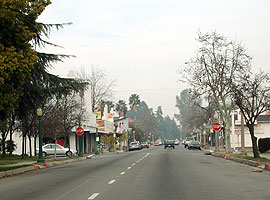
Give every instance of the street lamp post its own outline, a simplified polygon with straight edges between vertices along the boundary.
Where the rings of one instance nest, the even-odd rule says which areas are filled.
[[[100,154],[98,147],[99,138],[98,135],[98,128],[96,128],[96,150],[95,154],[97,155]]]
[[[37,161],[38,162],[45,162],[44,158],[43,160],[42,151],[42,144],[43,143],[42,139],[43,141],[42,136],[42,129],[41,122],[42,116],[43,112],[42,114],[42,109],[40,108],[37,109],[37,113],[39,124],[39,157]]]

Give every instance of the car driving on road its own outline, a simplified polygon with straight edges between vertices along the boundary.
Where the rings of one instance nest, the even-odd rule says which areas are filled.
[[[201,150],[201,146],[199,141],[190,141],[188,145],[188,149],[190,150],[191,149],[197,149]]]

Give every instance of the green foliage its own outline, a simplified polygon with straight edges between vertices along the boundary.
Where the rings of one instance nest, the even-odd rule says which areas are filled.
[[[0,3],[0,67],[0,114],[0,120],[4,120],[8,117],[10,112],[16,108],[18,100],[23,93],[23,86],[26,80],[29,78],[35,64],[38,59],[37,55],[30,43],[36,36],[36,32],[41,30],[42,27],[35,22],[38,16],[42,13],[46,6],[50,4],[50,1],[40,0],[1,0]]]
[[[138,109],[138,108],[140,104],[140,99],[139,95],[135,94],[132,94],[129,98],[129,104],[131,109],[134,113],[134,119],[136,122],[136,116]]]
[[[119,111],[119,116],[122,117],[126,116],[127,110],[127,106],[125,101],[123,100],[119,100],[116,105],[116,108],[115,108],[118,113]]]

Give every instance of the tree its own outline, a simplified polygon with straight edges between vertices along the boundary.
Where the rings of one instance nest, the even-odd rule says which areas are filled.
[[[123,117],[126,116],[127,110],[127,106],[125,101],[123,100],[119,100],[116,104],[116,108],[115,108],[118,113],[119,113],[119,117]]]
[[[240,109],[250,133],[252,142],[253,152],[255,158],[260,157],[258,150],[257,142],[257,138],[254,133],[254,126],[257,119],[259,115],[265,112],[270,110],[270,87],[269,83],[270,77],[269,73],[266,73],[262,71],[256,74],[254,74],[249,71],[245,72],[247,73],[242,74],[241,78],[236,82],[232,83],[232,87],[234,100],[236,104]]]
[[[108,101],[113,95],[113,93],[112,88],[113,88],[115,84],[115,80],[111,80],[107,78],[107,75],[104,69],[92,67],[91,70],[91,75],[87,74],[83,68],[82,68],[79,73],[78,71],[76,77],[82,79],[90,84],[91,90],[91,95],[92,109],[93,113],[97,107],[103,102],[101,101]]]
[[[134,113],[134,121],[136,121],[136,113],[137,115],[138,108],[140,104],[140,99],[139,95],[135,94],[132,94],[129,98],[129,104],[131,109]]]
[[[231,153],[230,134],[231,118],[230,116],[231,112],[234,107],[231,103],[231,90],[230,83],[235,81],[236,78],[241,74],[250,69],[250,58],[243,47],[238,43],[230,41],[225,37],[214,32],[203,34],[199,33],[198,37],[198,41],[200,45],[199,49],[197,51],[197,56],[195,59],[191,59],[190,62],[186,63],[188,65],[181,71],[182,77],[181,81],[185,81],[190,84],[192,88],[196,93],[201,95],[206,94],[213,97],[213,100],[220,114],[221,120],[223,122],[226,138],[226,152]]]
[[[202,100],[201,96],[195,93],[190,89],[184,89],[186,90],[181,91],[180,95],[176,97],[176,106],[179,110],[179,114],[175,114],[176,119],[180,122],[182,135],[186,136],[190,136],[194,129],[198,128],[208,121],[212,114],[214,109],[213,104],[210,97],[204,99],[208,103],[207,107],[202,105]]]
[[[30,76],[30,72],[33,70],[34,64],[38,59],[35,51],[30,43],[36,36],[35,31],[36,30],[40,31],[41,27],[36,25],[35,21],[45,8],[51,2],[44,0],[23,0],[19,1],[7,0],[6,1],[0,0],[0,11],[1,15],[0,22],[1,26],[0,31],[0,63],[1,67],[0,72],[0,120],[4,120],[8,118],[11,111],[15,109],[19,98],[23,93],[23,86],[26,79]]]

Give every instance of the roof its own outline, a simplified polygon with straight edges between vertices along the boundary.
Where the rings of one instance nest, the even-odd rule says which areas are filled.
[[[270,115],[259,115],[257,119],[258,122],[270,122]]]

